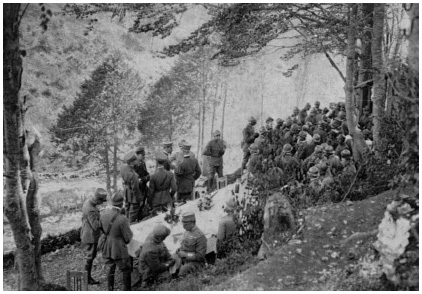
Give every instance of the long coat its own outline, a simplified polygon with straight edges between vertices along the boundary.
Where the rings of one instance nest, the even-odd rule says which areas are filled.
[[[125,201],[128,203],[143,203],[144,197],[144,196],[140,189],[139,184],[139,178],[136,172],[127,164],[125,164],[121,167],[120,172],[123,181],[124,189],[123,193]]]
[[[212,139],[206,146],[202,155],[209,156],[209,166],[222,166],[223,164],[223,156],[225,152],[226,147],[224,143],[221,139]]]
[[[150,177],[148,203],[153,207],[161,205],[165,205],[173,202],[173,197],[177,190],[177,185],[173,173],[162,168],[157,168],[156,172]]]
[[[110,224],[111,220],[116,213],[118,214],[114,222],[108,235],[104,246],[103,253],[103,257],[105,258],[120,259],[129,257],[127,246],[131,240],[133,236],[133,234],[130,228],[128,219],[123,215],[116,208],[112,208],[107,210],[102,214],[100,219],[103,228],[106,233]]]
[[[256,133],[255,132],[254,128],[252,125],[248,124],[243,130],[242,132],[243,138],[241,146],[244,152],[247,152],[249,147],[254,142],[255,138],[259,135]]]
[[[185,157],[183,161],[180,164],[175,171],[177,186],[177,192],[182,193],[188,193],[192,191],[195,183],[195,180],[199,178],[201,174],[201,169],[197,159],[188,157]]]
[[[97,243],[99,238],[101,234],[101,230],[100,213],[98,209],[94,204],[91,199],[87,199],[84,203],[82,207],[82,219],[81,238],[81,242],[86,244]]]

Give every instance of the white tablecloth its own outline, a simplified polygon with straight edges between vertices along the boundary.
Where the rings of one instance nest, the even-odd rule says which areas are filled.
[[[131,225],[131,229],[133,233],[133,239],[128,245],[128,251],[131,256],[135,257],[135,252],[143,243],[156,224],[160,223],[168,227],[171,231],[170,235],[163,241],[172,255],[180,246],[181,240],[184,230],[181,221],[181,213],[188,211],[194,211],[196,218],[196,225],[205,235],[207,239],[207,253],[216,252],[216,248],[217,240],[216,236],[218,231],[219,220],[225,215],[224,209],[226,201],[232,197],[231,190],[234,190],[234,184],[232,184],[219,190],[216,195],[212,198],[213,204],[210,210],[203,211],[199,211],[198,204],[199,199],[189,201],[185,204],[176,208],[176,214],[180,215],[179,222],[175,225],[170,225],[164,220],[165,216],[165,212],[154,217],[136,224]],[[243,196],[243,187],[241,187],[239,195],[239,201]]]

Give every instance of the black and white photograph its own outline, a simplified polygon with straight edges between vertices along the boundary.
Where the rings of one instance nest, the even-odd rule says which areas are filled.
[[[419,291],[419,3],[215,3],[82,3],[3,3],[3,291],[397,291]]]

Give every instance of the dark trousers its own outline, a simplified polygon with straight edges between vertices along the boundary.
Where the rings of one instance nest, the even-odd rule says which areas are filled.
[[[193,199],[192,192],[193,191],[184,193],[178,192],[178,196],[177,197],[178,201],[184,201],[191,200]]]
[[[218,175],[218,177],[222,177],[223,175],[223,166],[211,166],[210,164],[209,168],[208,181],[208,191],[211,191],[213,187],[214,177],[216,172]]]
[[[125,214],[129,221],[129,223],[133,223],[137,221],[138,221],[141,207],[139,203],[130,203],[126,202],[125,207]]]
[[[85,251],[85,257],[88,264],[92,264],[97,254],[97,243],[88,243],[90,244],[86,244]]]
[[[104,258],[105,262],[106,265],[111,268],[111,271],[114,272],[117,265],[118,268],[119,266],[120,271],[124,273],[129,273],[132,271],[132,267],[131,258],[129,257],[127,258],[116,259],[108,258]]]

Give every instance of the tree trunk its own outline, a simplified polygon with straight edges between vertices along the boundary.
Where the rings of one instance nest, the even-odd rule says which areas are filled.
[[[212,123],[211,121],[211,138],[214,131],[215,116],[216,112],[217,100],[218,84],[219,83],[217,83],[215,91],[214,99],[213,104]]]
[[[4,146],[6,195],[4,206],[4,212],[10,224],[17,249],[15,253],[15,263],[19,271],[19,277],[18,290],[39,290],[41,272],[37,273],[42,267],[37,268],[34,247],[32,243],[33,238],[28,217],[27,204],[29,204],[32,212],[36,215],[36,211],[32,209],[36,188],[36,178],[32,178],[29,168],[29,160],[24,159],[24,152],[28,153],[23,117],[24,112],[22,99],[19,94],[23,69],[19,45],[19,18],[20,4],[3,4],[3,92],[3,116]],[[34,226],[32,230],[39,236],[39,219],[30,219]],[[24,181],[32,182],[30,197],[25,200],[27,183],[22,182],[22,176]],[[21,165],[24,161],[25,166]]]
[[[106,172],[106,188],[109,195],[111,195],[111,175],[109,157],[109,149],[108,138],[105,139],[104,157],[104,161]]]
[[[223,141],[224,135],[224,130],[225,114],[225,110],[227,98],[227,91],[228,85],[226,80],[224,84],[225,85],[224,96],[223,105],[222,116],[221,133],[221,138]]]
[[[377,3],[374,7],[374,21],[372,34],[373,36],[371,51],[372,49],[373,77],[374,81],[373,90],[373,135],[375,151],[376,156],[381,156],[382,149],[380,133],[381,125],[381,120],[384,114],[385,90],[385,77],[383,57],[383,49],[382,45],[383,35],[385,4]]]
[[[361,39],[362,41],[362,47],[360,61],[359,76],[358,81],[358,85],[370,80],[372,77],[372,70],[371,41],[372,37],[373,17],[374,4],[368,3],[362,3],[362,16],[364,19],[365,30]],[[367,84],[366,85],[358,88],[357,91],[357,96],[359,99],[357,105],[359,109],[359,114],[362,114],[362,109],[368,105],[369,107],[370,103],[371,86]]]
[[[207,79],[207,75],[205,67],[205,60],[203,60],[203,69],[202,90],[202,123],[201,138],[200,149],[202,154],[202,151],[204,143],[204,139],[205,121],[206,101],[207,88],[206,87]]]
[[[113,157],[113,191],[114,193],[118,191],[117,184],[117,175],[119,171],[118,170],[118,162],[117,153],[119,145],[119,141],[117,136],[115,132],[114,136],[114,140]]]
[[[409,16],[411,21],[411,25],[409,38],[408,59],[408,63],[411,68],[419,73],[419,16],[419,3],[412,3],[411,8],[409,12]]]
[[[354,84],[355,62],[356,37],[357,15],[358,4],[350,4],[349,13],[349,25],[347,47],[346,76],[345,92],[346,96],[346,116],[349,133],[353,139],[353,155],[356,162],[361,162],[365,153],[368,148],[364,140],[362,133],[357,131],[357,121],[356,108],[354,104]]]

